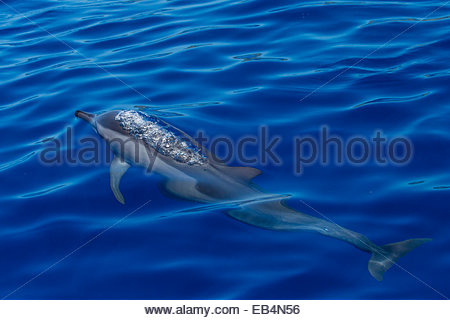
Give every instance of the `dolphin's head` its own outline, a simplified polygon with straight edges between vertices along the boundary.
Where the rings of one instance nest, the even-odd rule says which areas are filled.
[[[121,153],[128,152],[125,145],[134,146],[136,151],[136,145],[145,144],[145,150],[149,149],[156,152],[153,154],[160,154],[178,162],[190,165],[203,165],[207,162],[207,158],[204,154],[202,148],[198,146],[194,140],[183,132],[155,116],[132,110],[113,110],[97,115],[91,114],[81,111],[76,111],[75,115],[91,124],[95,131],[110,145],[114,153]],[[126,158],[132,158],[132,155],[128,154]]]
[[[116,135],[126,135],[129,139],[129,134],[121,127],[119,122],[115,118],[120,111],[116,110],[103,113],[97,115],[82,111],[79,110],[75,112],[75,116],[84,120],[89,123],[98,134],[108,142],[113,139],[118,137]]]

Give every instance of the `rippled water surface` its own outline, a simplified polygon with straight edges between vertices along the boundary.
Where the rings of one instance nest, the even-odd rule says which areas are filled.
[[[441,299],[450,294],[449,268],[450,122],[449,86],[450,8],[444,1],[90,1],[0,1],[0,204],[0,295],[10,299],[49,298],[104,299],[171,299],[175,298],[256,299]],[[167,197],[158,190],[158,177],[132,167],[122,179],[121,188],[127,205],[117,203],[109,187],[108,164],[72,165],[65,154],[60,165],[43,165],[38,157],[52,138],[66,139],[68,127],[72,128],[73,146],[62,143],[61,150],[76,153],[79,139],[95,135],[89,126],[73,116],[76,109],[94,112],[133,107],[158,116],[193,136],[199,129],[211,137],[224,135],[233,139],[258,133],[259,126],[268,126],[271,136],[278,135],[283,139],[276,149],[283,162],[255,165],[265,173],[254,180],[266,191],[290,195],[289,205],[308,214],[319,215],[306,204],[343,226],[365,234],[376,243],[384,244],[416,237],[430,237],[434,240],[413,251],[386,273],[383,283],[375,281],[366,270],[369,255],[343,242],[311,233],[267,231],[243,224],[223,214],[223,206],[206,206]],[[408,165],[377,165],[373,160],[358,166],[315,163],[304,168],[302,175],[294,175],[292,143],[294,136],[316,136],[325,124],[332,134],[347,138],[357,135],[369,138],[379,129],[389,139],[403,135],[412,141],[415,153]]]

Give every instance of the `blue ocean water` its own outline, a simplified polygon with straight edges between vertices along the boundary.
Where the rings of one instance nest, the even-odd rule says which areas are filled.
[[[443,1],[77,1],[0,1],[0,202],[0,295],[8,299],[442,299],[450,294],[449,218],[450,172],[450,107],[449,92],[450,6]],[[67,162],[45,166],[38,158],[52,138],[66,140],[67,128],[72,128],[73,140],[96,136],[89,126],[73,116],[76,109],[95,113],[138,106],[147,113],[156,115],[193,136],[199,129],[212,137],[224,135],[232,139],[257,134],[260,126],[268,126],[271,135],[283,138],[276,149],[283,162],[254,165],[265,172],[254,181],[271,193],[290,194],[289,204],[299,210],[317,216],[305,203],[344,227],[362,233],[379,245],[417,237],[429,237],[434,240],[414,250],[387,272],[382,282],[375,281],[367,271],[368,254],[340,241],[312,233],[266,231],[231,219],[219,209],[171,198],[158,190],[158,178],[132,167],[122,179],[121,188],[127,205],[117,203],[109,187],[109,166],[104,163],[80,165]],[[299,175],[294,174],[293,136],[318,136],[321,126],[328,126],[330,133],[347,139],[357,135],[369,138],[379,129],[389,139],[406,136],[413,145],[413,158],[406,165],[378,164],[371,160],[361,165],[312,163]],[[80,146],[63,144],[61,149],[76,152]]]

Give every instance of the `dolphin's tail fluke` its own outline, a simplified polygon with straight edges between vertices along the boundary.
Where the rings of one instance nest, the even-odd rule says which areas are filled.
[[[417,247],[432,240],[428,238],[419,238],[417,239],[410,239],[400,242],[389,244],[379,247],[373,251],[371,259],[369,260],[368,267],[370,273],[377,281],[382,281],[384,272],[388,270],[391,266],[395,264],[398,259]]]

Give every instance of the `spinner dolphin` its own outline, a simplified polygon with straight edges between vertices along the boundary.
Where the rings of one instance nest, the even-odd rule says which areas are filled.
[[[76,111],[75,115],[91,124],[94,129],[109,145],[114,155],[110,170],[110,185],[116,199],[123,204],[124,198],[119,188],[121,178],[131,165],[142,166],[164,177],[164,189],[176,197],[203,203],[220,203],[230,201],[239,203],[239,207],[226,213],[232,217],[245,223],[270,230],[303,230],[312,231],[347,242],[359,249],[371,254],[368,266],[370,274],[380,282],[383,278],[383,274],[401,257],[422,244],[432,239],[418,238],[380,246],[376,245],[363,235],[326,220],[299,212],[291,208],[279,197],[262,192],[251,180],[262,172],[257,169],[248,167],[230,167],[216,160],[210,153],[184,132],[155,116],[132,110],[115,110],[96,115],[81,111]],[[260,201],[251,201],[251,199],[263,199]]]

